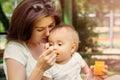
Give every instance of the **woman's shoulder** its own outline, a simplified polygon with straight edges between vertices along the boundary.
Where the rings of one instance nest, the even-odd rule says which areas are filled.
[[[16,60],[21,63],[25,65],[27,61],[27,54],[28,56],[27,52],[28,53],[26,49],[25,48],[22,43],[17,42],[13,41],[9,41],[11,42],[8,42],[4,52],[4,60],[6,58],[10,58]]]
[[[20,46],[18,47],[23,46],[23,43],[25,42],[20,42],[22,43],[15,41],[9,41],[7,44],[7,46],[17,46],[15,47]]]
[[[8,54],[13,53],[11,54],[16,53],[22,53],[26,50],[24,45],[22,44],[24,43],[20,43],[15,41],[10,41],[9,43],[8,41],[6,48],[5,47],[5,52],[3,53],[7,54],[10,53]]]
[[[11,41],[7,43],[5,50],[7,49],[11,49],[9,50],[14,49],[25,49],[26,47],[24,44],[24,42],[20,42],[22,43],[15,41]]]

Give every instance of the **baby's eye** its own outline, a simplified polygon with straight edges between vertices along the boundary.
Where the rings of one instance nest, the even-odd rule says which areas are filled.
[[[64,45],[62,43],[58,43],[59,47],[60,46]]]
[[[51,43],[49,43],[49,46],[53,46],[53,44]]]

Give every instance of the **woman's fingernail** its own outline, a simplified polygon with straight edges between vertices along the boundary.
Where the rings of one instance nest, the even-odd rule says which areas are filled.
[[[46,43],[45,46],[46,51],[48,48],[49,50],[50,45],[49,47],[49,43]]]

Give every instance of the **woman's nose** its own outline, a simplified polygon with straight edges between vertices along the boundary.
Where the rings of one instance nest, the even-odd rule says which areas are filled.
[[[46,28],[46,36],[49,36],[50,31],[49,28]]]

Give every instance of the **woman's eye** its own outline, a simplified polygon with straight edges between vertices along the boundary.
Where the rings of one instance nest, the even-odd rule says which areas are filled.
[[[44,30],[45,29],[38,29],[36,30],[40,32]]]
[[[50,24],[52,25],[48,25],[50,26],[48,27],[52,29],[54,26],[55,28],[55,24]]]

